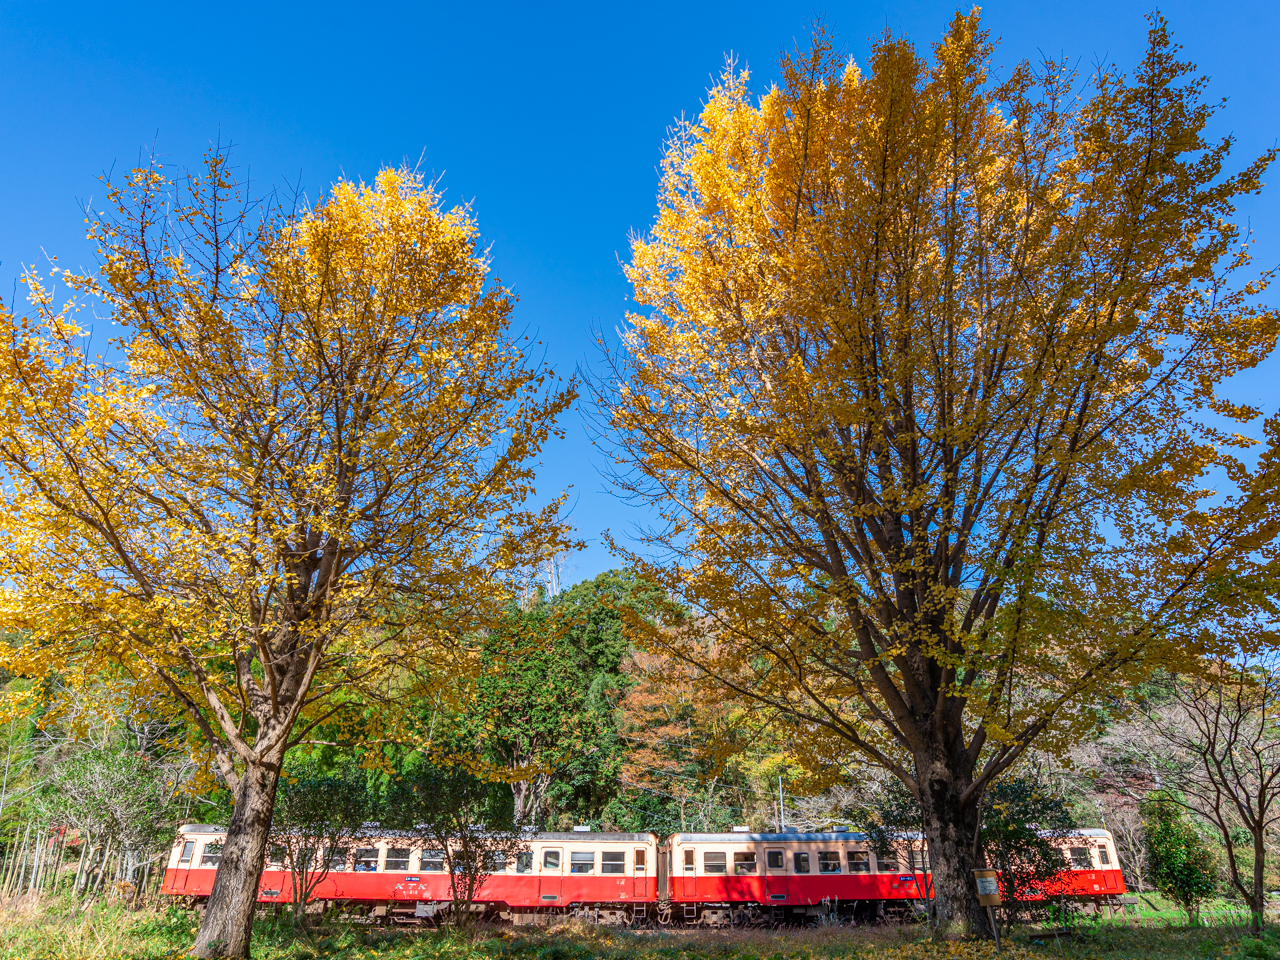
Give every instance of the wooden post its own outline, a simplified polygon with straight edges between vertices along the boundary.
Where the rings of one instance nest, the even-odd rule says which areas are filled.
[[[973,870],[978,892],[979,903],[986,908],[995,937],[997,954],[1002,952],[999,928],[994,915],[993,907],[1001,903],[1001,898],[998,881],[998,875],[996,870],[987,868],[979,868]]]

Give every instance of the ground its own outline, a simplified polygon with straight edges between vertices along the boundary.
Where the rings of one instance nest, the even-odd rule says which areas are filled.
[[[554,930],[478,929],[467,933],[374,928],[362,925],[331,925],[318,932],[301,935],[284,920],[264,919],[255,927],[254,960],[622,960],[938,960],[995,960],[995,944],[982,942],[935,945],[928,942],[923,926],[909,924],[853,928],[835,926],[779,931],[627,931],[575,925]],[[1207,906],[1204,925],[1189,928],[1169,905],[1150,895],[1141,899],[1139,919],[1079,921],[1057,934],[1038,928],[1017,930],[1000,960],[1226,960],[1230,958],[1280,960],[1280,939],[1268,935],[1260,942],[1243,935],[1240,910],[1227,902]],[[66,904],[19,902],[0,905],[0,960],[172,960],[182,956],[195,931],[195,914],[172,907],[133,912],[106,903],[74,914]]]

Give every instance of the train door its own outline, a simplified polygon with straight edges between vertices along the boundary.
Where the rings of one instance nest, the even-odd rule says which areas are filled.
[[[781,849],[765,849],[765,885],[766,895],[770,901],[786,901],[788,894],[788,883],[785,851]]]
[[[187,839],[182,846],[174,878],[174,892],[180,892],[185,890],[188,882],[189,873],[192,866],[195,842]]]
[[[543,847],[542,852],[542,859],[539,870],[539,888],[540,900],[548,904],[555,904],[560,902],[562,891],[564,857],[562,848]]]
[[[633,874],[632,897],[638,898],[647,896],[647,879],[649,867],[647,860],[647,847],[635,847],[633,857]]]
[[[683,858],[681,873],[681,899],[696,899],[696,874],[695,851],[692,847],[687,847],[682,850]]]

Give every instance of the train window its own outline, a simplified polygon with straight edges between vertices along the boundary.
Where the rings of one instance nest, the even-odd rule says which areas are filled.
[[[1105,845],[1098,847],[1099,851],[1100,863],[1104,866],[1109,866],[1111,863],[1109,852]]]
[[[558,850],[546,850],[544,853],[543,864],[544,868],[559,871],[561,864],[561,852]]]
[[[203,849],[200,864],[203,867],[217,867],[220,861],[223,845],[222,843],[206,843]]]
[[[190,865],[193,855],[195,845],[195,841],[186,841],[183,845],[179,861],[179,865]]]
[[[695,855],[693,849],[686,849],[684,852],[684,868],[686,872],[692,872],[695,868]]]
[[[896,861],[891,859],[883,859],[877,858],[877,872],[882,873],[898,873],[898,865]]]
[[[757,871],[757,863],[755,851],[734,853],[734,871],[735,875],[755,874]]]
[[[864,851],[848,851],[847,855],[848,867],[848,873],[870,873],[869,853]]]
[[[420,870],[427,872],[443,872],[445,868],[445,856],[443,850],[424,850],[420,855]]]
[[[328,868],[329,872],[344,872],[347,868],[347,861],[348,849],[340,847],[334,847],[327,850],[328,860]]]
[[[920,850],[908,849],[907,854],[908,871],[913,872],[929,872],[929,862],[927,852]]]
[[[379,851],[375,848],[358,848],[355,853],[355,863],[354,868],[355,872],[377,872],[378,864]]]
[[[768,850],[766,853],[766,861],[768,869],[785,869],[784,858],[784,851],[780,850]]]
[[[388,848],[385,864],[385,870],[389,872],[407,872],[409,868],[409,854],[410,852],[408,848]]]
[[[1073,868],[1079,870],[1086,870],[1092,868],[1092,862],[1088,848],[1084,847],[1069,847],[1069,853]]]
[[[637,870],[643,870],[646,865],[646,851],[642,848],[635,849],[635,866]]]
[[[533,867],[533,851],[522,851],[517,853],[516,864],[516,872],[522,874],[532,873]]]
[[[793,855],[793,861],[794,869],[797,874],[808,874],[810,871],[810,856],[808,852],[795,852]]]
[[[502,872],[507,869],[508,857],[506,851],[492,851],[485,855],[485,864],[488,872]]]
[[[601,874],[625,874],[625,851],[606,851],[601,853]]]
[[[286,861],[286,852],[284,847],[280,845],[272,845],[269,850],[267,859],[270,864],[274,866],[283,866]]]
[[[574,874],[590,874],[594,872],[595,864],[595,855],[594,851],[588,851],[584,852],[571,852],[570,863],[570,872]]]
[[[818,854],[818,863],[819,873],[841,873],[841,868],[840,855],[838,851],[820,851]]]
[[[704,870],[704,874],[725,874],[727,871],[727,858],[725,852],[705,852],[703,864]]]

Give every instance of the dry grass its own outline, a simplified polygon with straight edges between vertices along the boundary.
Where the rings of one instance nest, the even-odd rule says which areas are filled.
[[[996,960],[993,942],[932,944],[921,925],[884,925],[853,928],[836,926],[788,930],[617,930],[573,923],[552,929],[480,928],[468,933],[377,928],[364,925],[332,925],[318,931],[299,932],[285,920],[261,920],[255,928],[254,960],[651,960]],[[23,900],[0,903],[0,960],[176,960],[190,945],[195,929],[195,915],[174,907],[133,912],[112,904],[98,904],[88,911],[73,911],[69,902]],[[1149,916],[1144,927],[1110,921],[1077,924],[1069,935],[1055,939],[1041,931],[1020,931],[1006,947],[1001,960],[1234,960],[1243,957],[1240,928],[1226,923],[1191,929],[1163,917]],[[1253,944],[1249,956],[1271,958],[1269,944]]]

